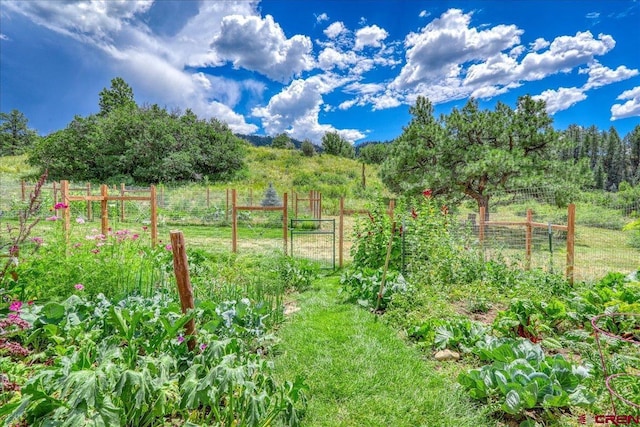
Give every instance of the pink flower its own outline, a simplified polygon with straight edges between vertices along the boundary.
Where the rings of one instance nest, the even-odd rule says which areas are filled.
[[[63,203],[57,203],[54,205],[54,209],[56,210],[61,209],[65,209],[69,206]]]
[[[33,237],[31,240],[38,245],[42,245],[43,243],[43,238],[41,237]]]
[[[180,344],[183,343],[185,339],[184,336],[180,335],[177,337],[177,341],[179,345]]]
[[[19,312],[21,308],[23,303],[20,301],[18,300],[11,303],[9,309],[11,311]]]
[[[199,347],[201,351],[203,351],[207,348],[207,344],[203,343],[199,345]]]
[[[146,226],[142,226],[143,231],[147,231],[148,227]]]
[[[167,244],[165,247],[166,250],[168,251],[172,251],[172,246],[171,244]]]
[[[131,237],[132,240],[135,240],[139,238],[139,234],[133,234]]]
[[[59,218],[58,217],[54,215],[55,216],[48,217],[47,216],[46,221],[57,221]]]
[[[77,219],[76,217],[76,222],[79,224],[84,224],[85,222],[85,221],[82,217],[78,217]]]
[[[84,285],[80,283],[76,284],[75,283],[74,288],[79,291],[85,290],[84,289]]]
[[[79,243],[76,243],[72,246],[75,248],[77,248],[81,246],[82,244],[78,242]]]
[[[95,254],[101,253],[100,252],[100,250],[98,249],[92,249],[91,252]]]

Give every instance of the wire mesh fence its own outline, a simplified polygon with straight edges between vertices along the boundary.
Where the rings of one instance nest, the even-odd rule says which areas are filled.
[[[623,229],[625,225],[637,218],[640,211],[640,200],[622,205],[605,207],[588,201],[577,200],[575,218],[574,274],[576,280],[592,280],[602,276],[611,271],[632,272],[640,268],[640,240],[636,243],[639,231]],[[532,228],[530,267],[561,273],[566,270],[567,252],[567,232],[549,227],[555,225],[566,225],[568,220],[568,211],[566,206],[553,189],[536,188],[518,190],[496,194],[490,200],[490,206],[487,221],[498,223],[523,223],[527,221],[527,211],[530,210],[534,221],[549,226]],[[487,259],[502,258],[524,267],[527,263],[526,254],[526,228],[520,225],[499,225],[484,228],[483,248]],[[458,215],[459,223],[469,225],[478,235],[479,217],[476,204],[464,203]]]
[[[575,280],[589,280],[598,278],[611,271],[632,272],[640,268],[640,230],[622,230],[640,215],[640,200],[611,197],[605,200],[583,197],[576,201]],[[222,190],[200,185],[174,187],[159,185],[157,189],[158,215],[158,229],[161,243],[168,240],[169,230],[177,228],[184,229],[192,246],[224,251],[231,250],[231,209],[230,190]],[[503,258],[524,267],[527,261],[531,267],[561,273],[566,269],[566,232],[548,227],[534,227],[531,234],[531,261],[526,258],[526,228],[515,225],[486,226],[483,243],[486,259]],[[567,209],[557,205],[566,205],[552,189],[536,188],[501,193],[491,196],[488,218],[490,222],[523,222],[527,220],[527,211],[531,210],[533,221],[543,224],[562,225],[567,223]],[[285,250],[282,229],[282,214],[278,212],[240,211],[238,215],[238,250],[265,252]],[[148,202],[134,201],[109,201],[108,206],[109,225],[115,230],[124,228],[138,230],[150,225],[151,221]],[[0,222],[17,221],[17,213],[28,201],[34,185],[5,180],[0,177]],[[356,238],[353,234],[354,225],[358,217],[366,215],[365,201],[346,199],[344,206],[342,238],[335,242],[336,259],[340,253],[345,264],[350,261],[350,249]],[[100,227],[100,202],[74,202],[69,207],[73,224],[85,223],[88,230]],[[478,237],[479,217],[477,205],[472,201],[467,201],[451,211],[461,230],[470,230]],[[42,191],[43,203],[38,215],[43,220],[40,226],[47,227],[46,219],[61,216],[53,207],[60,197],[59,184],[47,182]],[[237,192],[237,205],[259,206],[264,198],[266,189],[251,189]],[[339,200],[322,199],[321,218],[338,221],[340,217]],[[308,193],[300,193],[298,210],[302,219],[310,219],[319,202],[310,210]],[[72,194],[99,194],[99,187],[85,184],[71,184]],[[146,188],[130,186],[109,186],[109,192],[113,194],[134,194]],[[329,258],[328,242],[311,240],[308,236],[309,242],[298,241],[304,246],[318,246],[323,258]],[[295,197],[289,197],[289,215],[295,219]],[[6,225],[0,229],[0,240],[6,232]],[[283,189],[276,188],[278,194],[284,194]]]
[[[336,226],[335,219],[290,219],[290,241],[291,247],[290,252],[291,256],[301,258],[312,260],[325,269],[335,269],[336,263]]]

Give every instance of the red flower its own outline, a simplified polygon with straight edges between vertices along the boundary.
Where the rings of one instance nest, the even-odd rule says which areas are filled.
[[[432,196],[432,190],[430,189],[425,189],[422,193],[425,198],[431,198]]]
[[[418,215],[418,214],[415,210],[415,208],[412,208],[411,214],[414,220],[417,219]]]

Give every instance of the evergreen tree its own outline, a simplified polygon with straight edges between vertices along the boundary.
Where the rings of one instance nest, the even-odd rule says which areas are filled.
[[[38,136],[36,132],[28,127],[28,120],[24,114],[17,109],[13,109],[10,113],[0,113],[0,156],[13,155],[18,155],[23,153],[38,140]]]
[[[615,128],[611,127],[608,133],[604,133],[606,145],[606,151],[603,160],[603,165],[606,175],[606,189],[612,191],[618,188],[620,182],[624,180],[625,165],[624,164],[623,144]]]
[[[132,88],[120,77],[117,77],[111,80],[111,85],[109,89],[105,88],[99,93],[99,103],[100,111],[99,115],[104,116],[119,108],[131,109],[137,106],[134,100],[134,96]]]
[[[637,125],[625,138],[625,146],[628,153],[628,175],[630,183],[634,185],[640,184],[640,125]]]
[[[270,206],[282,206],[282,202],[279,197],[275,189],[274,188],[272,183],[270,183],[264,194],[263,200],[261,202],[261,206],[265,207]]]

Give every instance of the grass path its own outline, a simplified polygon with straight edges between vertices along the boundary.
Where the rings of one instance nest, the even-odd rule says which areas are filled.
[[[438,363],[425,360],[419,351],[406,345],[391,328],[367,311],[354,305],[340,302],[338,295],[338,277],[318,279],[313,289],[301,293],[296,300],[299,310],[290,316],[278,333],[281,341],[275,362],[278,375],[291,379],[297,374],[304,376],[308,387],[308,406],[302,426],[414,427],[419,426],[471,426],[478,427],[494,425],[477,411],[449,378],[438,370],[442,368]]]

